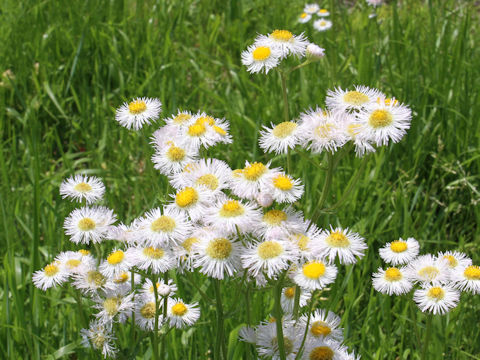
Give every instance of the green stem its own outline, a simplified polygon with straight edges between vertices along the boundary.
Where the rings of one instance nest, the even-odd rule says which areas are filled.
[[[297,284],[295,287],[294,300],[294,304],[293,315],[295,319],[298,319],[299,307],[300,296],[301,290],[299,286]]]
[[[158,360],[159,359],[158,348],[158,341],[159,319],[159,304],[157,284],[157,278],[156,276],[152,276],[151,281],[152,281],[155,299],[155,317],[153,335],[152,340],[153,354],[153,358],[154,360]]]
[[[294,360],[300,359],[301,356],[303,351],[309,328],[311,317],[312,312],[314,307],[316,292],[317,294],[317,290],[314,290],[311,297],[310,302],[310,304],[307,316],[307,321],[303,336],[302,341],[296,356]]]
[[[328,167],[326,176],[323,188],[321,197],[318,203],[311,221],[309,226],[317,221],[319,215],[327,198],[331,186],[333,175],[334,165],[334,155],[327,153]]]
[[[161,350],[160,352],[162,359],[166,359],[166,341],[167,333],[166,333],[162,336],[161,343]],[[162,321],[165,322],[167,318],[168,294],[167,296],[164,296],[163,301],[163,306]],[[168,284],[168,272],[166,272],[165,271],[163,280],[165,284]],[[157,286],[153,287],[156,288],[156,287]]]
[[[414,324],[413,326],[414,328],[415,340],[417,344],[417,349],[420,349],[421,347],[420,340],[420,336],[418,330],[417,322],[416,309],[414,304],[413,299],[409,298],[411,299],[407,299],[409,303],[410,313],[411,318]]]
[[[426,360],[427,358],[431,358],[428,354],[428,348],[430,339],[431,331],[431,324],[433,316],[430,314],[427,315],[426,330],[424,344],[422,358],[422,360]]]
[[[288,70],[287,73],[288,74],[307,65],[311,63],[313,61],[309,59],[307,59],[307,60],[300,64]]]
[[[135,344],[135,312],[136,311],[132,310],[132,321],[131,334],[131,338],[132,344]],[[131,289],[132,293],[134,293],[135,287],[135,274],[132,270],[131,275]]]
[[[99,266],[102,259],[103,254],[102,253],[101,248],[99,243],[94,243],[94,247],[96,252],[97,260],[97,267]]]
[[[282,283],[283,277],[281,277],[278,282],[274,289],[274,314],[276,326],[278,351],[281,360],[286,360],[285,346],[284,341],[282,322],[281,293],[282,295]]]
[[[214,279],[214,281],[216,300],[217,318],[216,341],[214,351],[214,359],[218,360],[222,358],[226,360],[227,357],[225,344],[224,341],[224,314],[221,296],[220,287],[220,279]],[[220,351],[222,348],[222,356]]]

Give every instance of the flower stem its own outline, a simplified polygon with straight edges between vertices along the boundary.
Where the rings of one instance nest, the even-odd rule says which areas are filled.
[[[274,289],[274,314],[276,326],[278,351],[281,360],[286,360],[285,346],[284,341],[282,322],[281,293],[282,295],[282,283],[283,277],[281,277],[278,282]]]
[[[309,328],[311,317],[315,302],[315,298],[317,291],[318,290],[314,290],[311,296],[309,309],[308,312],[307,317],[307,321],[301,344],[297,353],[295,360],[300,359],[301,355],[302,355]]]
[[[132,308],[132,321],[131,334],[131,338],[132,344],[135,344],[135,312]],[[135,274],[132,270],[131,275],[131,289],[132,293],[134,293],[135,287]]]
[[[153,276],[151,279],[153,286],[154,293],[155,299],[155,317],[153,335],[152,339],[153,357],[154,360],[158,360],[159,359],[158,350],[158,341],[159,319],[159,307],[158,290],[156,285],[157,283],[157,277]]]
[[[167,333],[166,333],[162,335],[161,346],[161,350],[160,352],[162,359],[166,359],[166,345],[165,347]],[[164,296],[163,301],[163,305],[162,322],[166,322],[167,316],[168,296]],[[168,284],[168,272],[165,272],[163,282],[164,280],[164,284]],[[153,287],[156,288],[156,287],[157,286]]]
[[[214,282],[216,299],[217,319],[216,340],[214,352],[214,360],[220,360],[221,358],[225,359],[227,358],[226,349],[224,341],[224,315],[222,302],[220,288],[220,279],[214,279]],[[222,348],[222,354],[220,351]]]
[[[427,358],[431,358],[428,354],[428,349],[431,332],[432,315],[430,314],[427,315],[426,330],[424,344],[422,358],[422,360],[426,360]]]
[[[299,307],[300,296],[301,290],[299,286],[297,284],[295,287],[294,298],[294,302],[293,317],[296,319],[298,319]]]

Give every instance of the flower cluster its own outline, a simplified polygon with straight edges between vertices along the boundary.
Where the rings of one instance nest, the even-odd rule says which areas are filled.
[[[306,23],[310,21],[314,15],[321,17],[314,21],[313,24],[314,29],[318,31],[326,31],[332,27],[332,22],[326,18],[331,14],[327,9],[322,8],[316,3],[311,4],[306,4],[303,11],[298,18],[298,22],[302,23]]]
[[[444,314],[457,306],[460,299],[460,291],[465,291],[480,295],[480,266],[472,265],[472,261],[463,253],[455,251],[439,252],[436,256],[432,254],[419,255],[420,244],[413,237],[406,240],[400,239],[387,244],[379,250],[380,257],[391,266],[386,269],[379,269],[373,276],[373,286],[379,292],[390,295],[400,295],[410,292],[416,283],[420,287],[414,291],[413,298],[422,311],[437,314]]]

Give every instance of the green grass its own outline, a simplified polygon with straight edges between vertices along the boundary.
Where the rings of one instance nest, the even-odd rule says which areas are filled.
[[[327,297],[326,306],[341,315],[347,344],[365,359],[417,359],[421,352],[426,317],[415,307],[414,318],[409,311],[410,299],[384,296],[373,291],[370,276],[381,264],[377,250],[381,245],[396,238],[412,236],[420,240],[423,252],[456,249],[464,251],[478,264],[480,260],[479,206],[480,63],[478,22],[480,9],[474,0],[389,1],[389,5],[378,9],[378,18],[370,20],[363,0],[352,6],[333,0],[322,3],[331,10],[335,28],[325,33],[314,32],[310,24],[297,24],[295,19],[302,9],[304,2],[244,1],[19,1],[4,0],[0,17],[0,71],[12,70],[15,80],[4,78],[0,93],[0,210],[1,268],[0,357],[8,359],[83,359],[91,356],[79,346],[79,330],[86,325],[76,308],[72,290],[65,288],[42,292],[34,288],[30,275],[61,251],[76,248],[62,232],[63,221],[73,206],[60,198],[58,188],[63,178],[80,171],[102,177],[107,187],[106,202],[125,223],[169,198],[166,180],[152,167],[149,139],[155,125],[133,134],[114,122],[115,107],[135,96],[160,97],[165,117],[179,109],[202,110],[230,121],[234,144],[210,149],[207,155],[225,160],[233,167],[242,166],[245,160],[268,160],[258,147],[258,129],[264,124],[280,122],[283,115],[280,81],[277,74],[250,75],[240,63],[240,54],[258,33],[266,33],[276,28],[287,28],[297,33],[304,31],[311,40],[326,48],[326,59],[293,73],[288,80],[291,118],[315,104],[323,106],[327,88],[360,84],[374,86],[410,105],[414,112],[412,127],[402,142],[371,155],[357,187],[336,214],[323,213],[317,225],[339,224],[353,228],[368,240],[369,252],[356,266],[344,268]],[[463,294],[461,304],[448,315],[433,319],[433,335],[428,359],[480,359],[479,298]],[[205,359],[212,350],[215,337],[215,308],[205,303],[181,275],[177,275],[180,296],[202,303],[202,318],[197,326],[184,332],[172,331],[168,338],[168,359]],[[237,299],[234,279],[222,288],[225,300],[227,336],[231,358],[242,359],[245,345],[236,341],[237,326],[245,322],[243,295]],[[310,217],[320,196],[325,173],[297,154],[293,156],[293,173],[304,180],[309,196],[303,197],[301,209]],[[335,204],[362,161],[349,155],[340,162],[326,206]],[[138,358],[151,357],[148,340],[131,343],[129,322],[117,335],[125,359],[136,346]],[[259,293],[252,298],[253,320],[259,323],[272,309],[271,294]],[[192,279],[213,299],[214,294],[212,281],[195,274]],[[277,157],[273,164],[283,166],[285,158]],[[325,161],[322,157],[314,157],[313,162]],[[414,333],[415,323],[421,338]]]

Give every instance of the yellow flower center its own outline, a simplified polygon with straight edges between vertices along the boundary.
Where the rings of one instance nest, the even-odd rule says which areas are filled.
[[[290,31],[286,30],[275,30],[271,33],[270,37],[276,40],[285,42],[289,41],[293,38],[293,34]]]
[[[248,166],[243,169],[243,173],[245,178],[250,181],[255,181],[259,179],[267,170],[267,167],[263,164],[258,162],[254,162]]]
[[[348,124],[347,130],[351,137],[353,137],[357,136],[360,132],[361,125],[357,124],[350,124],[349,126]]]
[[[187,187],[176,194],[176,203],[179,207],[184,208],[194,204],[197,202],[199,197],[197,192],[194,188],[190,187]]]
[[[199,117],[196,122],[196,124],[205,125],[213,126],[215,123],[215,121],[213,117],[209,116],[205,116],[203,117]]]
[[[475,265],[470,265],[472,266],[468,266],[464,271],[464,276],[469,280],[480,280],[480,267]]]
[[[384,101],[385,105],[389,106],[392,105],[394,106],[398,105],[398,100],[393,100],[393,103],[391,98],[386,98]],[[380,97],[378,98],[377,99],[377,103],[380,104],[382,100]]]
[[[456,258],[452,255],[445,255],[443,258],[447,260],[450,268],[455,268],[458,264],[458,262]]]
[[[426,279],[430,281],[434,279],[439,275],[440,271],[436,267],[432,266],[426,266],[419,270],[418,273],[421,277]]]
[[[321,277],[325,272],[326,268],[324,264],[320,262],[313,261],[303,265],[302,271],[305,276],[310,279],[317,279]]]
[[[100,272],[93,270],[87,272],[87,282],[96,286],[96,287],[100,287],[104,285],[106,283],[106,279]]]
[[[194,244],[199,242],[199,239],[195,237],[189,237],[191,238],[187,238],[182,244],[182,247],[189,253],[190,253]]]
[[[257,251],[258,254],[261,259],[266,260],[274,258],[278,256],[283,253],[283,248],[281,244],[275,241],[270,240],[262,243],[258,246]]]
[[[393,118],[391,114],[391,113],[386,110],[374,110],[370,116],[369,119],[369,124],[374,128],[378,128],[385,127],[389,125],[393,122]]]
[[[103,306],[105,310],[109,316],[115,316],[118,311],[118,307],[120,303],[120,301],[118,298],[114,297],[112,298],[108,298],[103,302]]]
[[[292,189],[293,185],[292,181],[285,175],[280,175],[273,179],[273,182],[274,186],[280,190],[285,191]]]
[[[296,240],[298,246],[301,251],[308,251],[308,245],[310,241],[310,238],[303,234],[297,234],[293,236]]]
[[[326,336],[330,334],[331,333],[331,329],[328,325],[328,324],[322,321],[317,321],[312,324],[310,331],[315,337]]]
[[[188,309],[187,308],[183,303],[180,302],[172,306],[172,313],[176,316],[181,316],[185,315]]]
[[[95,221],[93,219],[86,217],[88,218],[82,218],[78,223],[78,228],[82,231],[89,231],[95,229],[96,225]]]
[[[393,252],[398,253],[400,253],[406,251],[408,247],[406,242],[397,240],[399,241],[394,241],[390,244],[390,248]]]
[[[148,257],[156,260],[160,259],[164,257],[164,250],[160,248],[148,247],[143,250],[143,254]]]
[[[149,289],[149,291],[152,295],[154,292],[154,288],[152,284]],[[157,289],[159,288],[160,284],[158,281],[156,284]]]
[[[109,255],[107,258],[108,263],[112,265],[115,265],[120,263],[123,261],[124,257],[125,256],[123,251],[121,250],[117,250]]]
[[[207,129],[206,129],[205,125],[196,123],[188,127],[188,134],[193,137],[198,137],[202,135],[206,132]]]
[[[332,124],[324,124],[317,127],[316,127],[315,131],[315,135],[322,138],[327,138],[331,132],[333,127]]]
[[[150,303],[146,303],[140,310],[141,316],[147,319],[150,319],[155,317],[155,303],[153,302],[148,302]]]
[[[401,280],[403,276],[399,269],[394,267],[390,267],[392,268],[388,268],[385,272],[385,279],[390,282],[397,281]]]
[[[327,22],[323,20],[322,21],[321,20],[319,24],[321,25],[319,26],[326,26],[327,24]]]
[[[158,218],[152,222],[150,227],[153,232],[166,232],[168,233],[174,230],[176,226],[176,224],[175,220],[171,217],[169,216],[163,215]]]
[[[264,61],[269,58],[271,54],[271,50],[269,47],[265,46],[259,46],[252,52],[252,56],[255,61]]]
[[[343,99],[346,103],[357,106],[361,105],[369,101],[369,97],[367,95],[357,91],[348,91],[343,97]]]
[[[274,127],[272,132],[275,137],[283,139],[291,135],[296,128],[297,128],[297,124],[294,122],[287,121],[289,122],[283,122]]]
[[[170,146],[166,153],[167,158],[171,161],[173,162],[177,162],[181,161],[185,158],[186,154],[185,150],[179,147],[175,146]]]
[[[114,282],[118,284],[125,283],[129,280],[129,274],[125,272],[124,272],[118,276],[114,281]]]
[[[326,238],[326,242],[332,247],[336,247],[345,248],[349,246],[350,242],[343,232],[339,231],[334,231],[336,232],[331,232],[329,236]]]
[[[300,16],[300,18],[304,19],[305,18],[309,15],[306,13],[302,13]]]
[[[263,221],[270,225],[275,226],[279,226],[282,222],[286,221],[288,217],[286,213],[283,211],[274,209],[269,211],[263,215]]]
[[[322,14],[329,12],[328,11],[327,9],[321,9],[320,8],[319,13],[323,13]]]
[[[140,100],[136,100],[128,104],[130,114],[131,113],[135,115],[139,114],[143,112],[147,109],[146,103],[144,101]]]
[[[242,215],[245,211],[242,205],[236,200],[229,200],[225,203],[224,203],[220,211],[220,216],[229,218],[230,217],[234,217]]]
[[[427,295],[430,298],[438,300],[442,300],[443,299],[445,295],[445,291],[440,287],[433,287],[428,290]]]
[[[290,288],[286,288],[284,292],[285,297],[289,298],[290,299],[294,298],[295,294],[295,287],[288,287]]]
[[[91,185],[88,184],[84,182],[82,182],[75,185],[74,190],[78,191],[79,192],[85,193],[91,191],[92,189]]]
[[[71,259],[66,262],[66,266],[71,269],[73,269],[77,267],[81,264],[81,260],[75,259]]]
[[[44,274],[49,277],[53,277],[55,275],[59,272],[59,267],[54,264],[53,263],[46,266],[45,266],[44,270]]]
[[[91,340],[95,349],[102,349],[106,339],[104,335],[99,333],[98,332],[92,340]]]
[[[334,357],[334,352],[330,347],[326,346],[320,346],[315,348],[310,352],[309,357],[310,360],[332,360]]]
[[[183,113],[179,113],[173,120],[174,122],[178,124],[182,124],[188,121],[192,116],[189,114]]]
[[[227,135],[227,132],[222,128],[216,125],[213,125],[212,128],[215,132],[223,136]]]
[[[85,256],[90,254],[90,251],[85,249],[81,249],[77,251],[82,255]]]
[[[196,180],[196,184],[198,185],[202,185],[213,191],[214,190],[218,188],[219,182],[217,177],[213,174],[206,174],[201,176]]]
[[[293,343],[289,338],[285,337],[283,339],[285,352],[287,356],[288,355],[291,354],[293,350]],[[271,339],[272,344],[272,348],[275,350],[279,349],[278,348],[278,339],[279,338],[275,337]]]
[[[221,259],[219,260],[225,259],[229,257],[232,251],[232,245],[230,241],[224,238],[217,238],[210,241],[208,247],[207,245],[206,251],[207,255],[214,259]]]

